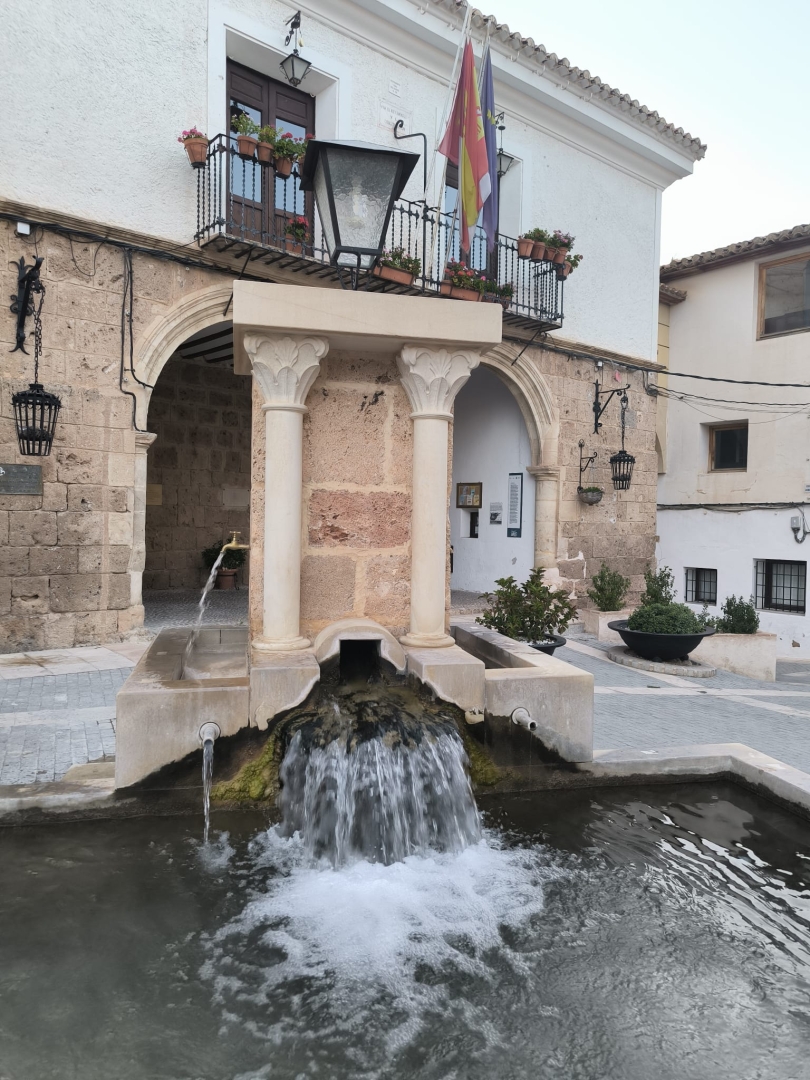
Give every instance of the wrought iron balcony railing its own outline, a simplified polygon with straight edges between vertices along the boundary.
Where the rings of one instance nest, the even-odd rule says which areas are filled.
[[[272,167],[238,155],[235,138],[220,134],[210,141],[206,163],[197,170],[197,227],[195,241],[248,262],[275,263],[299,273],[335,278],[312,197],[300,190],[297,169],[284,179]],[[559,265],[519,258],[517,240],[500,234],[493,251],[488,253],[485,232],[477,227],[466,263],[498,287],[512,285],[512,296],[504,306],[504,320],[546,330],[559,328],[563,321],[563,274]],[[387,248],[401,247],[408,256],[420,259],[422,269],[411,287],[393,284],[369,275],[364,285],[376,290],[439,294],[449,259],[460,259],[459,229],[454,216],[418,202],[397,201],[389,227]]]

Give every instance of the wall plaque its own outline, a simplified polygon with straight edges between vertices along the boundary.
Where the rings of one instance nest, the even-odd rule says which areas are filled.
[[[42,474],[42,466],[36,465],[0,464],[0,495],[42,495],[43,491]]]
[[[510,473],[508,487],[507,520],[507,537],[521,538],[522,533],[522,515],[523,481],[522,473]]]

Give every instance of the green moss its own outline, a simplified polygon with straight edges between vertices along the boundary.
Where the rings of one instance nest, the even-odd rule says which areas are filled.
[[[495,786],[503,777],[502,772],[491,760],[483,747],[472,736],[467,729],[467,724],[463,722],[458,725],[462,739],[470,764],[470,778],[475,788]]]
[[[281,749],[276,730],[269,737],[258,757],[244,765],[232,779],[215,784],[212,788],[211,796],[212,802],[241,803],[275,803],[279,790],[279,770],[281,762]]]

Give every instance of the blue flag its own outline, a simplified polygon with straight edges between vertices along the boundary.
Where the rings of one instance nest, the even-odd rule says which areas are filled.
[[[490,252],[495,248],[499,217],[499,192],[498,187],[496,134],[497,130],[491,55],[488,44],[483,58],[479,86],[479,90],[491,188],[489,196],[483,204],[482,215],[482,223],[487,239],[487,247]]]

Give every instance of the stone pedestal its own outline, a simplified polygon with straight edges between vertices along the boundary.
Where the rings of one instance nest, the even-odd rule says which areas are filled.
[[[448,446],[449,422],[452,418],[452,405],[456,395],[480,361],[480,353],[469,350],[456,351],[409,344],[403,348],[397,359],[401,380],[413,410],[411,414],[414,423],[411,552],[411,608],[409,633],[401,639],[404,645],[421,648],[454,646],[454,642],[445,629]]]
[[[262,395],[265,420],[265,472],[263,562],[263,629],[261,637],[252,642],[253,648],[273,651],[289,651],[309,647],[309,641],[300,635],[300,591],[302,512],[302,441],[304,401],[319,371],[320,361],[329,349],[326,339],[247,333],[244,338],[244,349],[250,360],[255,381]]]

